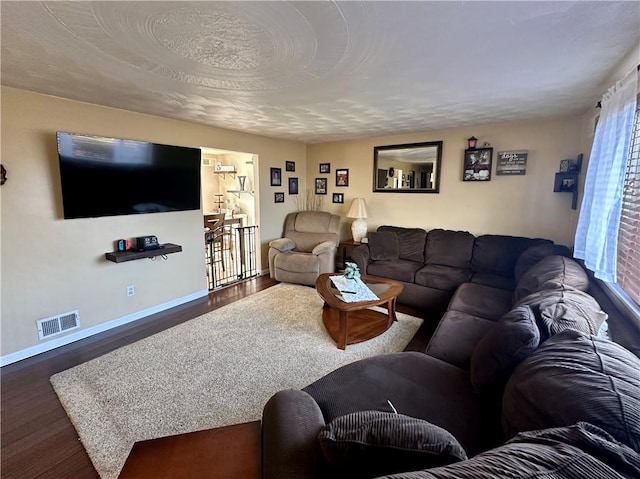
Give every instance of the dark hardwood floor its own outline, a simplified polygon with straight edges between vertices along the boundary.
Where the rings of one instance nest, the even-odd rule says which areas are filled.
[[[275,281],[267,277],[260,277],[213,292],[208,297],[188,303],[34,357],[3,367],[1,373],[1,458],[0,475],[4,479],[100,479],[78,438],[75,430],[58,400],[48,380],[52,375],[179,324],[274,285]],[[406,349],[423,351],[437,324],[436,320],[426,320]],[[398,311],[427,319],[423,312],[399,305]]]

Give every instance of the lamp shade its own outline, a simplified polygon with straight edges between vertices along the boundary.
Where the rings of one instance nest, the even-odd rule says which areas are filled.
[[[366,210],[365,200],[362,198],[355,198],[353,201],[347,214],[347,217],[352,218],[368,218],[367,208]]]

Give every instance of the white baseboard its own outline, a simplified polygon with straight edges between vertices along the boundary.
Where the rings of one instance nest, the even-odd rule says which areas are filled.
[[[148,308],[144,310],[88,328],[75,333],[9,354],[0,357],[0,366],[4,366],[54,349],[114,328],[146,317],[203,297],[208,296],[209,290],[202,290],[186,296]]]

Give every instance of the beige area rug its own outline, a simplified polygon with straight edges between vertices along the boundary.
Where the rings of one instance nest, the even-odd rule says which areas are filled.
[[[324,328],[321,317],[322,302],[315,289],[297,285],[279,284],[219,309],[53,376],[51,382],[93,463],[102,479],[116,479],[135,441],[178,434],[260,419],[264,404],[277,391],[288,388],[302,388],[340,366],[369,356],[402,351],[422,323],[421,319],[399,313],[397,322],[384,334],[374,339],[339,350]]]

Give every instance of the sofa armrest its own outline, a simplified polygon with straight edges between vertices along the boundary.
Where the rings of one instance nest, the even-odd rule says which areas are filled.
[[[352,250],[351,257],[355,262],[360,270],[361,274],[367,274],[367,267],[371,262],[371,258],[370,251],[368,245],[360,245]]]
[[[295,249],[296,245],[294,241],[288,238],[279,238],[269,242],[269,247],[273,248],[281,252],[291,251]]]
[[[312,254],[317,256],[326,253],[334,254],[336,250],[337,246],[335,242],[331,241],[324,241],[313,248]]]
[[[325,423],[321,410],[313,398],[304,391],[296,390],[282,390],[271,397],[264,407],[262,421],[263,479],[313,479],[322,477],[326,468],[326,464],[317,435]]]

